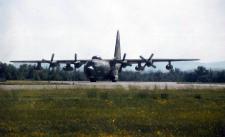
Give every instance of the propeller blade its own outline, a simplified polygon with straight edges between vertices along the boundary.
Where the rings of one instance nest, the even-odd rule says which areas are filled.
[[[151,66],[154,68],[156,68],[156,66],[152,64]]]
[[[49,72],[51,68],[51,64],[49,64],[48,70]]]
[[[123,60],[124,61],[126,57],[126,53],[124,53]]]
[[[42,62],[49,63],[49,64],[52,63],[48,60],[42,59]]]
[[[144,57],[140,56],[140,58],[146,62],[146,59]]]
[[[153,53],[152,53],[148,60],[149,62],[151,60],[154,55]]]
[[[51,57],[51,62],[53,62],[54,56],[54,52]]]
[[[77,59],[77,53],[75,53],[75,59],[74,57],[76,63]]]
[[[80,68],[76,66],[77,60],[77,54],[75,52],[75,60],[74,67],[73,80],[73,84],[74,86],[74,81],[78,81],[77,76],[78,76],[77,73],[77,68]]]

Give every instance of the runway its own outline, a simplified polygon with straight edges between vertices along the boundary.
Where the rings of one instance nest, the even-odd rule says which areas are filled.
[[[208,84],[191,83],[187,83],[167,82],[114,82],[116,83],[110,82],[96,82],[92,83],[87,81],[71,82],[73,81],[52,81],[49,83],[46,81],[30,81],[28,82],[23,82],[22,84],[14,83],[16,84],[8,83],[3,83],[0,85],[0,89],[9,90],[28,89],[67,89],[86,88],[93,88],[110,89],[117,88],[132,89],[130,88],[136,89],[134,88],[141,89],[225,89],[225,83],[221,84],[212,84],[208,83]]]

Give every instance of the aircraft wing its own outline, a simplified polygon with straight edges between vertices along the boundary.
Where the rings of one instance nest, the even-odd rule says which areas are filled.
[[[11,61],[9,62],[18,63],[29,63],[27,64],[32,63],[30,64],[35,63],[49,63],[52,61],[50,60],[13,60],[15,61]],[[54,63],[63,64],[72,64],[76,61],[72,60],[54,60]],[[80,59],[82,60],[75,60],[78,61],[83,64],[87,62],[88,61],[90,60]]]
[[[167,58],[169,59],[152,59],[152,62],[171,62],[186,61],[197,61],[200,59],[171,59]],[[128,63],[134,64],[141,63],[145,63],[145,60],[141,59],[126,59]]]
[[[88,61],[90,60],[83,59],[79,59],[78,61],[77,56],[77,55],[75,52],[74,60],[54,60],[54,56],[55,54],[53,53],[50,60],[44,60],[46,59],[38,60],[19,60],[11,61],[9,62],[18,63],[27,63],[27,64],[31,63],[35,63],[39,64],[43,63],[47,63],[51,65],[52,64],[58,65],[59,64],[83,64],[87,62]]]
[[[124,60],[124,64],[123,63],[122,61],[122,66],[124,65],[125,67],[127,66],[131,66],[133,64],[139,64],[134,68],[138,71],[142,71],[146,68],[144,67],[151,67],[155,68],[157,67],[153,64],[156,62],[168,62],[168,65],[166,65],[166,69],[168,70],[172,70],[173,69],[173,65],[172,67],[171,62],[186,61],[196,61],[200,59],[168,59],[170,58],[162,59],[152,59],[153,55],[153,54],[148,58],[150,59],[146,59],[141,56],[140,55],[140,59],[128,59]],[[141,63],[144,63],[144,65],[141,65]]]
[[[57,60],[55,61],[59,64],[72,64],[76,61],[72,60]],[[90,58],[89,60],[87,59],[83,59],[79,60],[75,60],[81,63],[82,64],[87,63],[85,62],[90,61]]]
[[[11,61],[9,62],[18,63],[45,63],[41,60],[13,60],[15,61]]]

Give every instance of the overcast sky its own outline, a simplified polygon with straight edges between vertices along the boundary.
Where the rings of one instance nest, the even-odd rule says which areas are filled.
[[[200,58],[202,62],[225,61],[225,0],[0,0],[0,60],[6,62],[11,60],[30,59],[36,59],[49,58],[54,51],[56,59],[73,59],[76,51],[79,58],[90,58],[94,55],[98,55],[104,58],[112,58],[114,50],[117,29],[120,30],[122,53],[127,52],[127,58],[137,58],[139,55],[148,56],[152,53],[155,53],[155,58]]]

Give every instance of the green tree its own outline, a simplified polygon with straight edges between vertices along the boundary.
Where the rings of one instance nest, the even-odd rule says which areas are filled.
[[[209,82],[210,81],[209,78],[209,74],[208,76],[209,72],[210,71],[205,68],[206,67],[201,66],[198,66],[196,70],[195,71],[195,72],[197,76],[197,81],[200,82]]]

